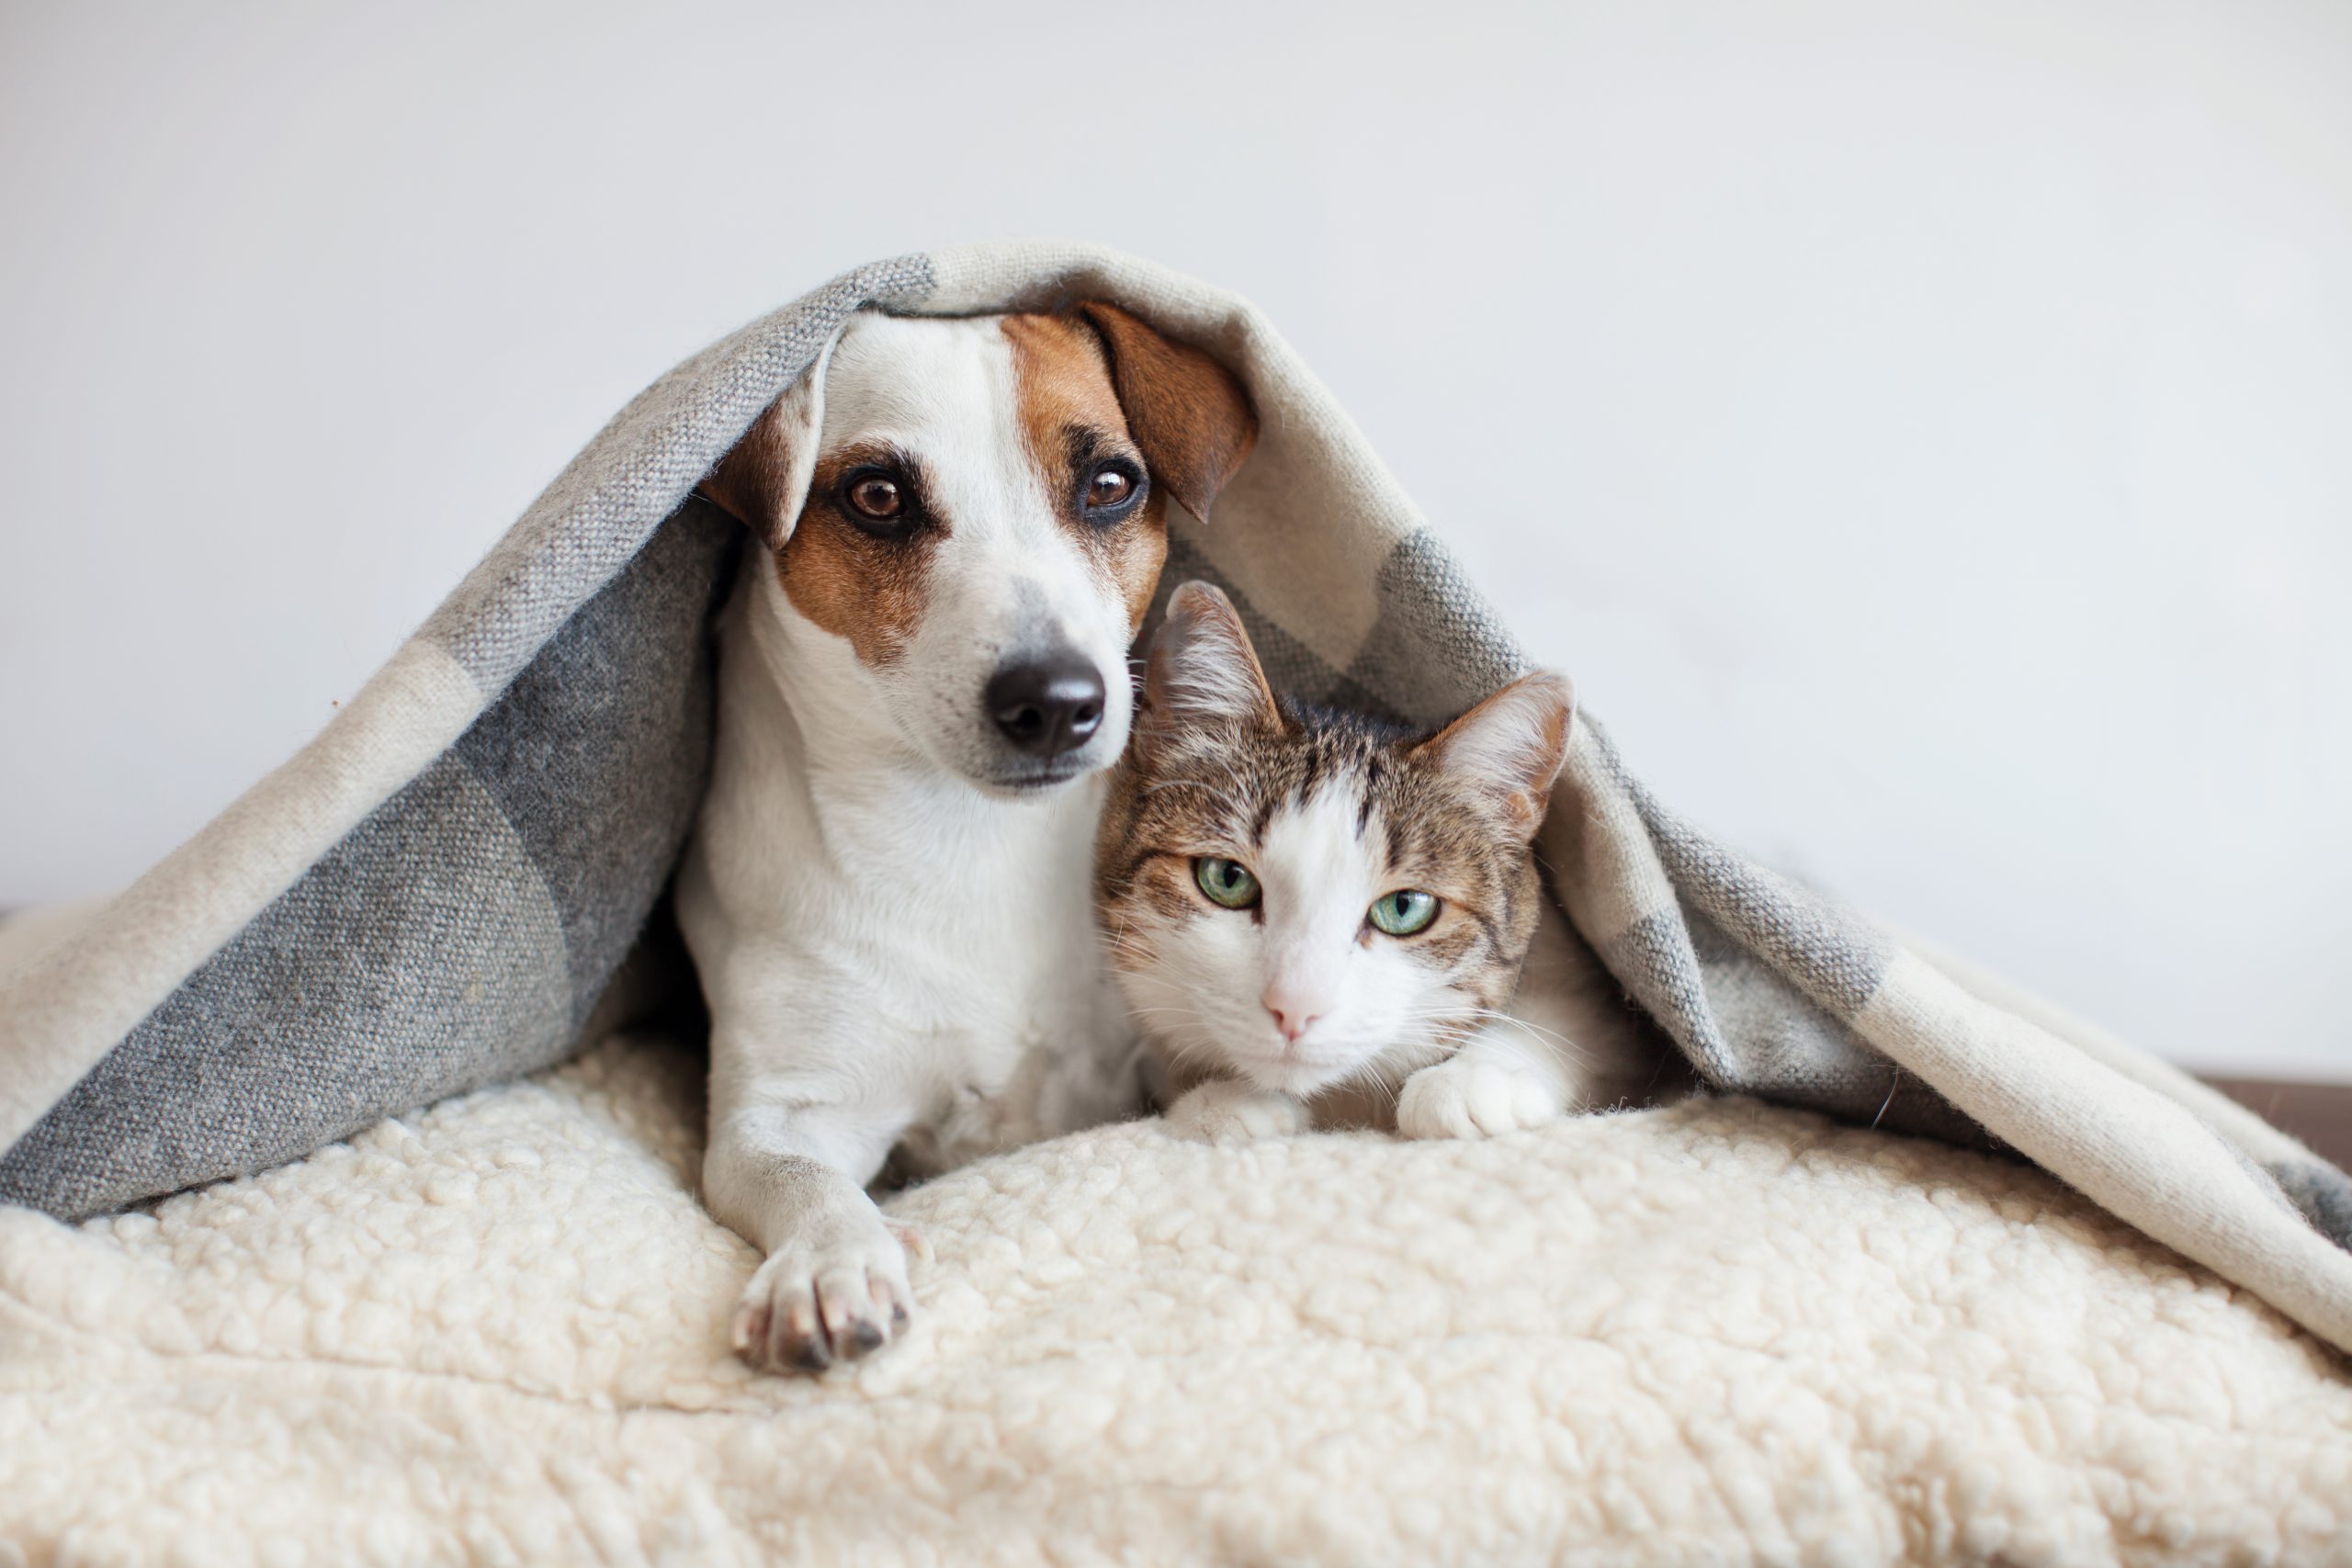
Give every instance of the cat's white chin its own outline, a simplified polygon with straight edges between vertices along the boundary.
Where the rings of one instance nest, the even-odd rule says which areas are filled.
[[[1309,1058],[1286,1055],[1247,1059],[1235,1063],[1248,1081],[1261,1091],[1306,1100],[1346,1079],[1362,1069],[1365,1059],[1358,1055],[1340,1059]]]

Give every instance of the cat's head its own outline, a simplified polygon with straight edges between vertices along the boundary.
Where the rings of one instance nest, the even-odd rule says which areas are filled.
[[[1534,928],[1542,892],[1530,845],[1566,750],[1574,699],[1565,678],[1541,671],[1513,682],[1432,736],[1412,735],[1279,702],[1270,690],[1238,615],[1218,590],[1193,582],[1177,590],[1152,649],[1133,744],[1115,775],[1098,844],[1097,891],[1112,961],[1142,1029],[1182,1065],[1238,1074],[1269,1091],[1306,1097],[1355,1077],[1432,1060],[1510,997]]]

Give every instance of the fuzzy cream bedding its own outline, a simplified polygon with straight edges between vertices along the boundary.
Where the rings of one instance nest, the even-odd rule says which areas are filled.
[[[2263,1304],[2145,1239],[2034,1169],[1733,1099],[1590,1119],[1478,1145],[1408,1145],[1373,1134],[1307,1136],[1233,1151],[1179,1142],[1152,1122],[1104,1129],[980,1163],[891,1202],[931,1247],[913,1272],[923,1316],[903,1349],[820,1383],[753,1377],[725,1350],[721,1325],[754,1256],[695,1202],[699,1061],[623,1037],[552,1073],[450,1101],[279,1169],[79,1226],[0,1211],[0,1562],[2316,1562],[2352,1561],[2352,1389],[2333,1354]]]

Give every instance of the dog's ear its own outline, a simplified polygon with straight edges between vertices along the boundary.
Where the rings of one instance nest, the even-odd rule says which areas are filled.
[[[1574,690],[1565,675],[1537,670],[1502,687],[1414,750],[1413,756],[1433,758],[1445,770],[1494,796],[1523,835],[1532,838],[1542,822],[1552,787],[1566,761],[1574,710]]]
[[[695,490],[749,527],[773,551],[781,549],[792,532],[811,482],[822,420],[824,380],[836,335],[824,344],[806,373],[761,414]]]
[[[1206,520],[1215,497],[1254,447],[1259,425],[1248,394],[1238,379],[1220,363],[1198,349],[1174,343],[1126,310],[1097,300],[1079,304],[1077,312],[1098,333],[1106,349],[1114,389],[1127,423],[1155,479],[1196,518]]]
[[[1149,654],[1142,703],[1135,725],[1142,744],[1150,746],[1191,728],[1234,724],[1280,726],[1282,716],[1237,611],[1224,593],[1206,582],[1190,581],[1174,591]]]

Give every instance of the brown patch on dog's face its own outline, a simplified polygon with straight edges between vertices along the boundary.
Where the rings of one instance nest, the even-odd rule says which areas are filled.
[[[775,514],[775,498],[787,488],[789,461],[786,438],[781,432],[785,423],[782,398],[764,411],[698,487],[698,491],[748,526],[773,549],[784,543],[786,519]]]
[[[1077,310],[1101,337],[1129,430],[1149,461],[1155,478],[1197,519],[1207,521],[1212,502],[1254,448],[1259,426],[1249,392],[1230,369],[1202,349],[1172,341],[1139,317],[1107,302],[1089,301]]]
[[[1035,314],[1004,316],[1001,327],[1013,355],[1018,423],[1027,454],[1060,523],[1074,536],[1105,582],[1127,605],[1130,635],[1140,628],[1167,555],[1165,497],[1151,482],[1147,460],[1128,427],[1100,341],[1083,323],[1066,318]],[[1105,506],[1122,482],[1136,492]]]
[[[899,656],[922,622],[926,569],[947,527],[925,502],[920,465],[908,456],[886,446],[855,446],[820,457],[802,513],[775,560],[777,577],[793,606],[814,625],[849,641],[859,661],[870,667],[887,666]],[[904,509],[897,518],[876,518],[861,511],[851,492],[873,478],[896,486]]]

